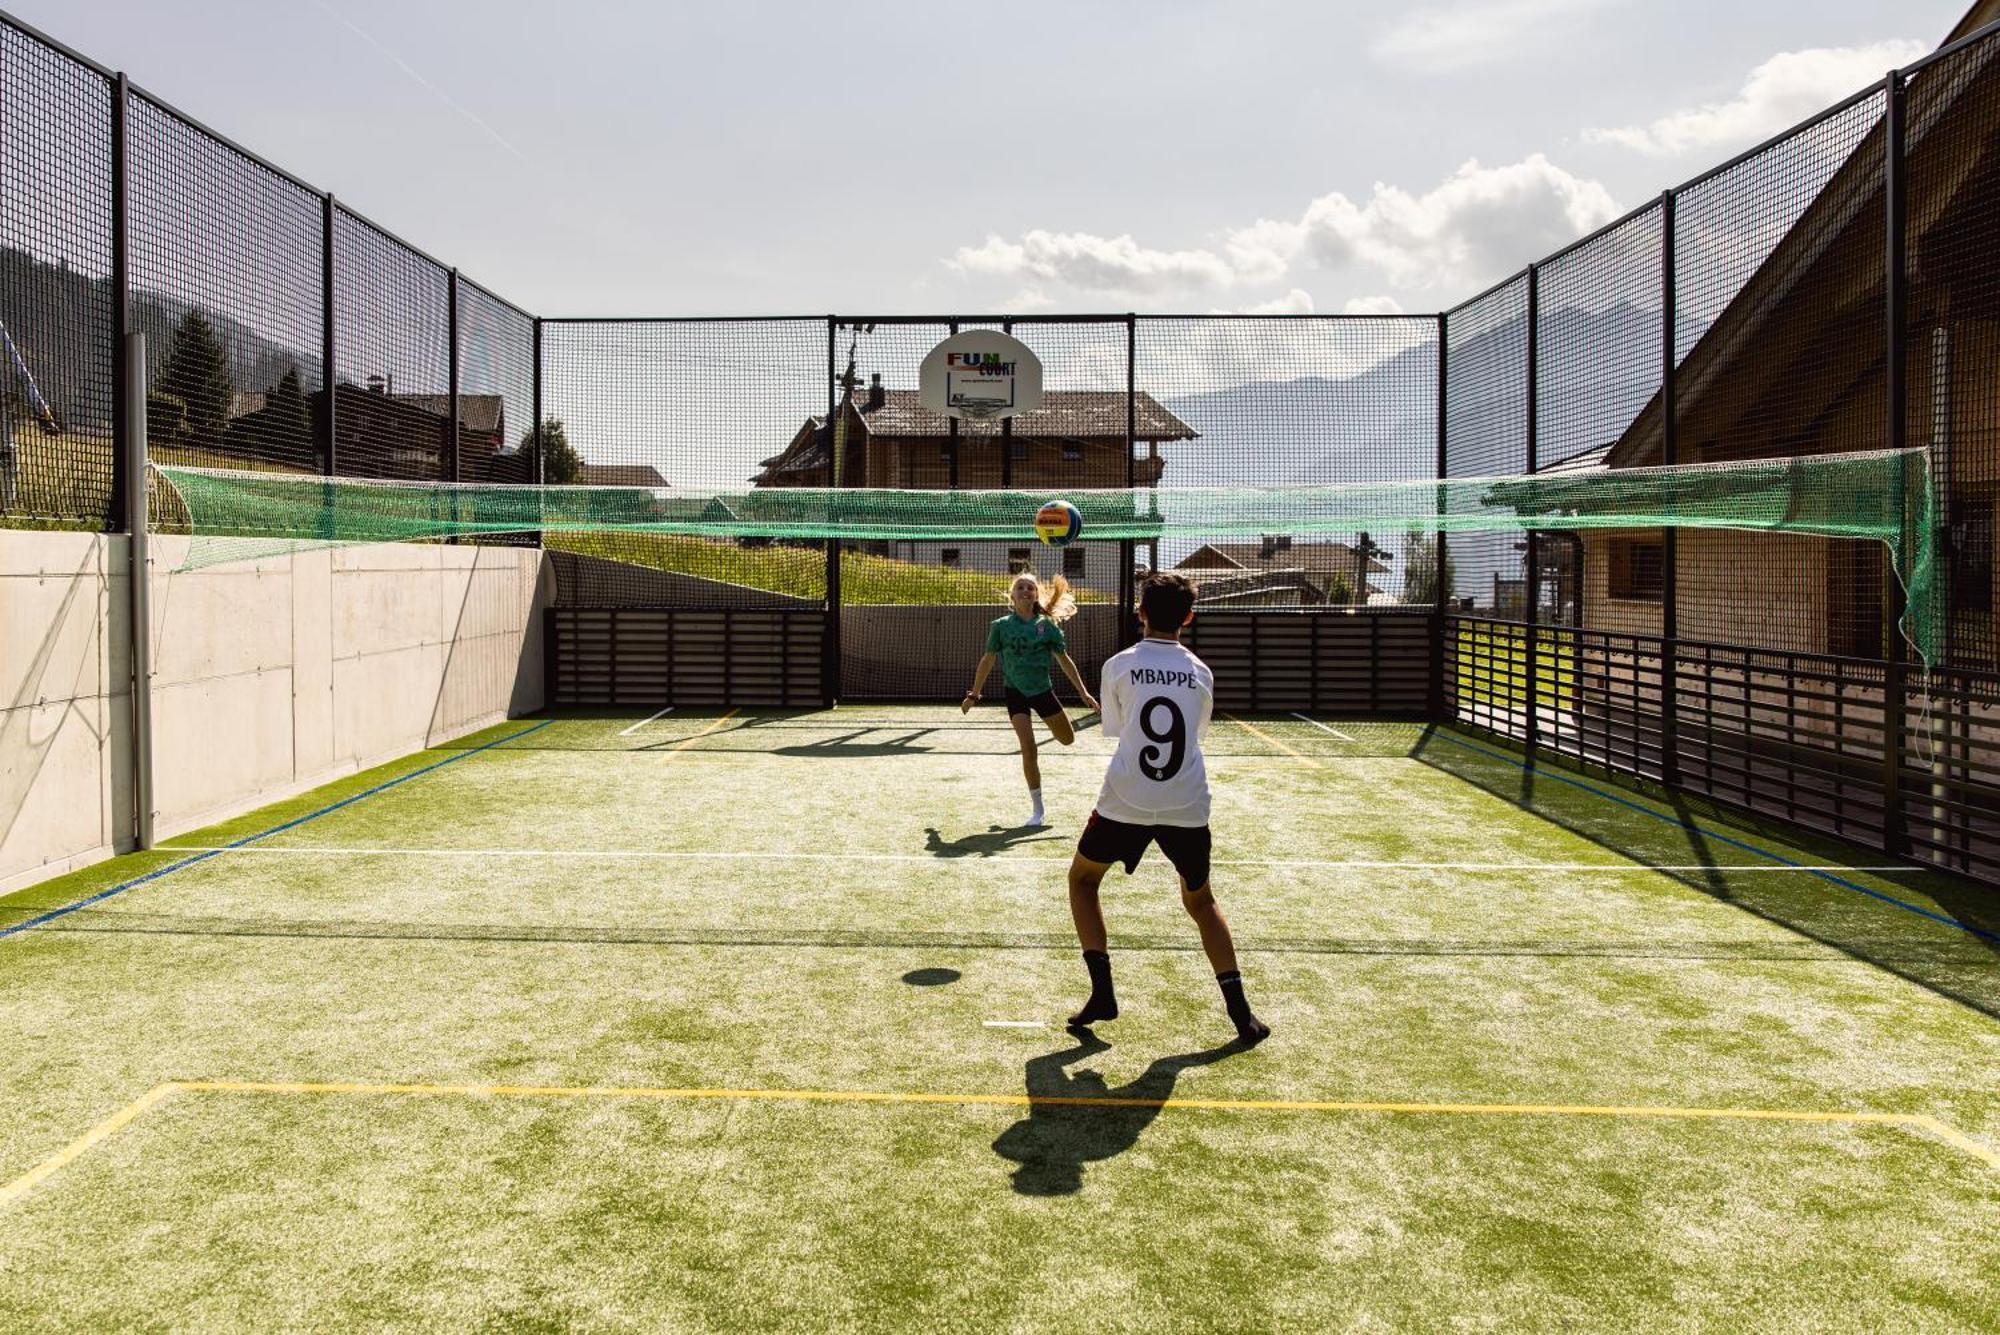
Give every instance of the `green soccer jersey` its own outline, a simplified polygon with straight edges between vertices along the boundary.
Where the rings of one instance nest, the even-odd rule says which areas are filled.
[[[1038,615],[1034,620],[1026,620],[1011,612],[991,622],[985,646],[986,652],[999,654],[1005,684],[1024,695],[1037,695],[1052,689],[1051,666],[1053,655],[1066,650],[1066,641],[1060,626],[1049,617]]]

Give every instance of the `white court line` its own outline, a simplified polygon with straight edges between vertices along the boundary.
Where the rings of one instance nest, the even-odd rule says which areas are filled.
[[[672,712],[675,706],[669,705],[647,718],[630,726],[619,733],[620,737],[630,736],[641,728]]]
[[[159,845],[155,851],[254,855],[589,859],[873,862],[1064,867],[1067,858],[1035,855],[997,857],[851,852],[668,850],[610,850],[486,848],[471,849],[326,846],[308,847]],[[1415,862],[1401,861],[1213,858],[1212,865],[1325,869],[1552,872],[1557,871],[1645,872],[1804,873],[1880,873],[1922,870],[1907,866],[1773,865],[1595,863],[1483,862]]]
[[[1355,744],[1360,744],[1357,739],[1320,721],[1311,718],[1305,714],[1294,711],[1292,716],[1336,737],[1341,740]]]
[[[1042,1021],[992,1020],[987,1020],[982,1022],[985,1027],[1004,1028],[1043,1028],[1047,1025]]]

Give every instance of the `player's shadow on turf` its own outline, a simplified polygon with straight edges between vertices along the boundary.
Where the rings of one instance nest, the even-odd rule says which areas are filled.
[[[1063,838],[1046,827],[1025,826],[1011,827],[992,826],[986,831],[946,841],[937,827],[927,827],[925,851],[936,857],[950,859],[969,857],[989,857],[997,855],[1018,844],[1057,840]]]
[[[1027,1115],[993,1141],[995,1154],[1019,1164],[1012,1174],[1013,1190],[1025,1196],[1061,1196],[1081,1190],[1085,1164],[1107,1160],[1132,1148],[1160,1111],[1159,1104],[1171,1097],[1179,1075],[1185,1070],[1214,1063],[1245,1049],[1237,1040],[1205,1051],[1157,1057],[1138,1078],[1123,1086],[1108,1087],[1098,1072],[1086,1070],[1070,1075],[1069,1063],[1109,1050],[1110,1045],[1086,1032],[1075,1034],[1077,1046],[1030,1059],[1026,1064],[1027,1094],[1037,1100],[1122,1101],[1094,1107],[1084,1102],[1035,1102]]]

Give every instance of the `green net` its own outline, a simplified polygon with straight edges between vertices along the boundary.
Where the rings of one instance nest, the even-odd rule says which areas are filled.
[[[1927,663],[1934,659],[1940,636],[1931,473],[1927,450],[1909,449],[1665,467],[1266,488],[1077,490],[1062,497],[1079,507],[1083,539],[1152,541],[1182,535],[1255,537],[1268,534],[1455,533],[1694,528],[1779,532],[1883,542],[1906,595],[1905,635]],[[1023,540],[1046,493],[1009,490],[758,488],[721,492],[615,487],[410,483],[157,465],[180,500],[166,512],[197,538],[183,564],[197,565],[313,545],[420,541],[524,533],[631,532],[729,539]]]

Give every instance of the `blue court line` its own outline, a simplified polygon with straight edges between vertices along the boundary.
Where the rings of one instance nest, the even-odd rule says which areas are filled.
[[[1816,878],[1965,932],[1986,941],[2000,943],[2000,933],[1995,933],[1836,875],[1811,868],[1771,850],[1720,834],[1635,801],[1557,772],[1536,767],[1532,772],[1538,777],[1559,782],[1652,817],[1673,826],[1790,867],[1799,868]],[[1433,735],[1481,755],[1527,770],[1527,763],[1513,756],[1478,745],[1439,729],[1433,729]]]
[[[443,767],[550,726],[555,720],[549,719],[517,732],[448,757],[286,822],[235,841],[220,848],[207,850],[111,887],[85,898],[49,911],[14,926],[0,929],[0,940],[21,933],[183,869],[294,828]]]

